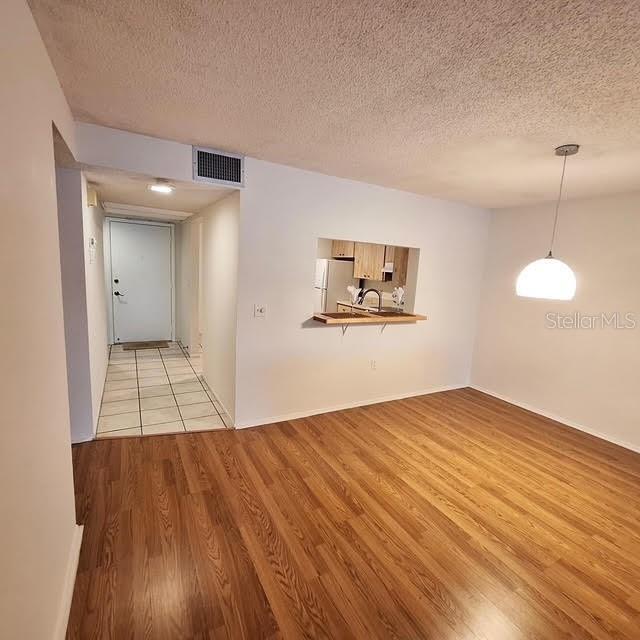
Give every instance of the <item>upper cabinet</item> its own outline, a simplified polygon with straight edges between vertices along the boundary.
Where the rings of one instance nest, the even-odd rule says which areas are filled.
[[[407,279],[408,262],[409,254],[409,249],[405,247],[391,246],[387,246],[385,252],[385,264],[387,269],[391,266],[392,270],[391,275],[391,281],[397,286],[405,286]]]
[[[320,254],[323,258],[328,256],[330,247],[331,258],[346,261],[353,261],[353,278],[384,282],[397,286],[406,286],[410,249],[406,247],[335,239],[322,239],[324,245]]]
[[[381,281],[385,278],[383,272],[385,264],[385,246],[376,244],[354,242],[354,270],[353,274],[354,278],[361,278]]]
[[[332,240],[332,258],[354,258],[354,241]]]

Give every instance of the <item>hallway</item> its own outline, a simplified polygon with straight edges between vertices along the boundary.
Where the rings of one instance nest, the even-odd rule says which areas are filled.
[[[127,350],[121,345],[111,346],[107,375],[98,424],[97,438],[107,438],[224,429],[223,409],[202,382],[202,366],[200,353],[189,357],[178,343],[170,342],[168,348]]]

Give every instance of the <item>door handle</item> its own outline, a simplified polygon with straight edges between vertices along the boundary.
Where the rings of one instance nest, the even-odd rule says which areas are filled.
[[[115,291],[114,294],[116,296],[125,296],[125,294],[123,293],[118,292],[120,291]]]

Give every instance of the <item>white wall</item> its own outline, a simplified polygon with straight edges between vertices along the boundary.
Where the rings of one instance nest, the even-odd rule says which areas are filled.
[[[24,0],[4,0],[0,5],[0,150],[0,209],[3,215],[3,228],[0,237],[0,265],[3,276],[0,293],[3,302],[0,335],[1,419],[0,436],[0,512],[2,516],[2,541],[0,553],[0,638],[38,640],[63,637],[80,539],[75,521],[60,265],[52,127],[53,120],[72,152],[76,149],[71,115],[28,7]]]
[[[175,225],[176,267],[176,337],[191,354],[201,352],[198,321],[199,305],[199,230],[202,220],[200,216],[193,216],[185,221]]]
[[[88,207],[87,202],[87,188],[86,179],[79,169],[57,168],[56,173],[64,317],[65,323],[65,340],[71,428],[71,442],[76,443],[91,440],[95,436],[106,375],[108,356],[107,320],[103,244],[103,226],[104,214],[100,207]],[[91,251],[90,244],[91,237],[95,240],[95,249]]]
[[[176,305],[175,318],[176,323],[175,327],[176,339],[185,345],[184,332],[184,327],[188,325],[189,321],[188,315],[189,311],[185,304],[184,300],[186,297],[188,283],[182,281],[188,277],[182,264],[185,252],[183,246],[185,235],[188,231],[184,223],[179,223],[175,225],[174,232],[175,258],[175,281],[176,285],[175,298]]]
[[[236,345],[237,323],[238,267],[240,203],[240,194],[235,192],[202,211],[202,295],[204,332],[203,353],[203,368],[205,379],[230,417],[234,422],[236,409]]]
[[[77,122],[75,126],[77,143],[76,159],[83,164],[113,168],[124,171],[183,181],[192,181],[192,149],[190,145],[81,122]]]
[[[89,354],[89,339],[86,276],[85,276],[84,201],[87,188],[79,169],[57,168],[56,173],[62,290],[65,334],[66,366],[69,402],[71,442],[80,442],[92,439],[94,431],[91,368]]]
[[[241,193],[236,426],[246,426],[301,415],[468,384],[489,214],[476,208],[246,158],[246,187]],[[343,337],[340,327],[309,322],[313,308],[313,279],[318,241],[322,237],[349,238],[421,249],[415,309],[430,318],[416,325],[351,326]],[[268,314],[263,320],[252,317],[254,304],[266,304]],[[376,360],[376,371],[371,369],[370,360]]]
[[[474,386],[629,447],[640,450],[640,398],[638,391],[640,360],[640,193],[566,202],[562,203],[555,254],[575,270],[578,283],[575,299],[569,303],[517,298],[514,291],[516,276],[527,263],[546,254],[552,224],[553,208],[551,204],[496,211],[492,217],[487,265],[472,376]],[[551,329],[546,327],[547,312],[567,314],[634,313],[639,326],[635,330],[593,329]]]
[[[87,324],[92,404],[92,432],[87,439],[91,439],[96,432],[108,361],[108,331],[103,233],[104,221],[104,212],[100,206],[92,207],[87,206],[87,181],[82,175],[82,207],[84,266],[87,310]],[[90,251],[90,238],[95,239],[95,251]],[[81,439],[73,437],[73,441],[77,443]]]
[[[107,339],[108,345],[114,344],[113,309],[113,298],[111,276],[111,230],[109,222],[111,219],[104,215],[102,230],[102,251],[104,263],[104,292],[105,297],[104,301],[107,319]]]

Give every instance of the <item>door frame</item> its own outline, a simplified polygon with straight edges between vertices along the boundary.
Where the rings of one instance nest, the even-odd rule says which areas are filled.
[[[104,217],[104,224],[103,236],[104,248],[104,255],[105,291],[107,302],[108,339],[110,345],[116,344],[114,336],[113,296],[112,289],[111,254],[111,222],[156,226],[165,227],[169,227],[170,233],[170,260],[171,282],[171,340],[175,342],[176,336],[176,303],[175,270],[175,224],[150,220],[110,217]]]

